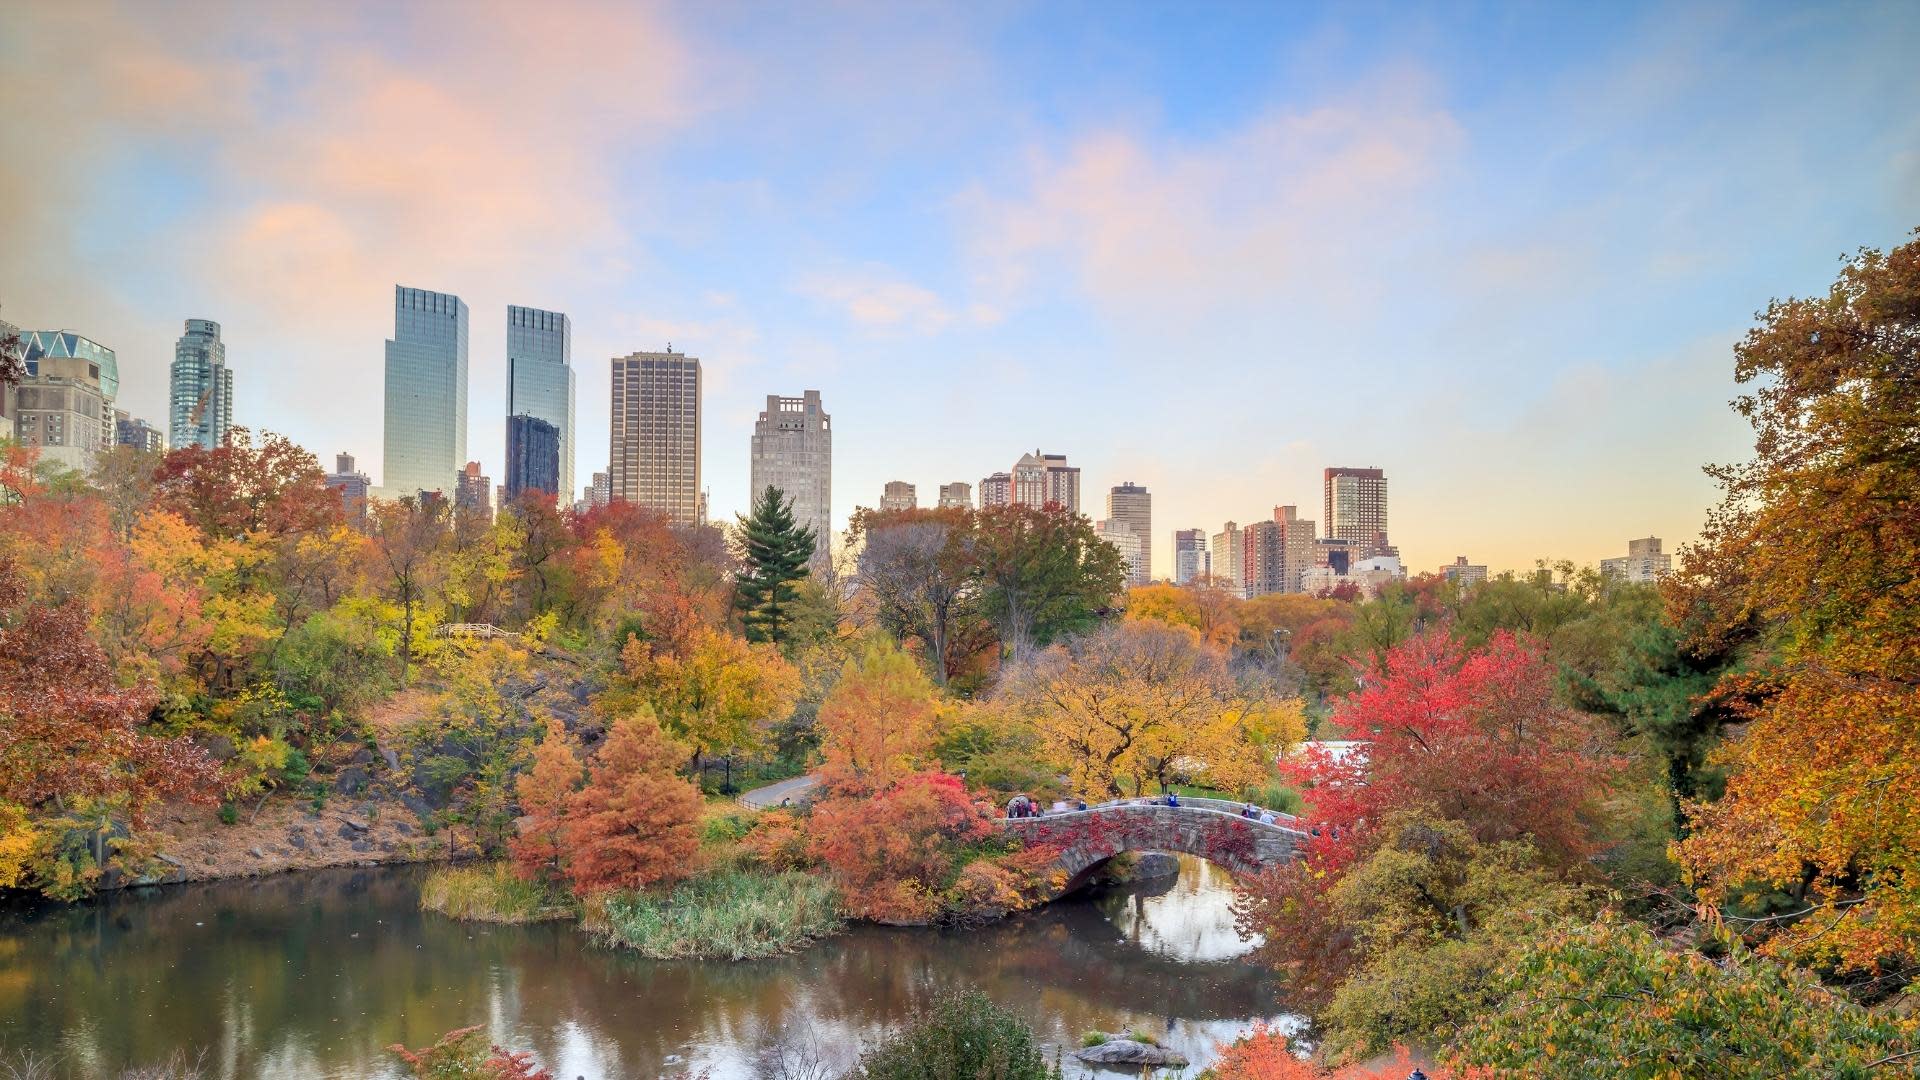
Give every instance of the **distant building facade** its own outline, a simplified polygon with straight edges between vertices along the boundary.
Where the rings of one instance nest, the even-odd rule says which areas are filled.
[[[1080,469],[1069,465],[1064,454],[1043,454],[1037,449],[1032,453],[1023,455],[1011,470],[1011,499],[1014,504],[1040,509],[1053,505],[1077,515],[1080,510]]]
[[[468,307],[458,296],[398,285],[395,289],[395,329],[385,348],[383,488],[402,496],[417,492],[443,490],[467,460],[466,443],[468,384]]]
[[[71,330],[22,332],[21,337],[26,374],[14,393],[14,436],[21,445],[36,448],[42,461],[84,472],[91,470],[97,453],[114,445],[117,432],[114,405],[119,383],[116,352]]]
[[[507,500],[512,503],[528,492],[544,493],[551,498],[558,498],[562,462],[560,431],[555,425],[540,417],[525,415],[515,415],[508,417],[504,491]]]
[[[556,486],[547,490],[570,497],[574,487],[578,432],[575,404],[576,373],[571,364],[571,320],[567,314],[528,307],[507,307],[507,415],[535,417],[556,428],[558,471]],[[507,488],[513,487],[512,466],[508,467]]]
[[[591,476],[591,482],[582,489],[583,501],[589,509],[596,509],[608,505],[611,500],[609,474],[605,472],[594,472]]]
[[[167,448],[165,434],[144,419],[133,417],[125,410],[115,410],[115,445],[126,446],[143,451],[163,451]]]
[[[980,483],[980,500],[979,505],[981,510],[1010,506],[1013,502],[1013,482],[1011,472],[996,472],[982,479]]]
[[[223,444],[233,424],[233,384],[218,321],[187,318],[183,335],[177,340],[169,377],[169,447],[175,449],[196,446],[211,450]]]
[[[662,512],[681,525],[703,524],[701,472],[701,371],[699,359],[669,349],[664,352],[637,352],[613,360],[610,472],[610,497]]]
[[[1316,565],[1316,523],[1299,517],[1296,506],[1275,507],[1273,519],[1252,523],[1243,530],[1243,575],[1245,582],[1244,594],[1247,598],[1277,593],[1297,593],[1302,591],[1304,571]]]
[[[1153,580],[1151,564],[1151,496],[1146,487],[1129,482],[1110,488],[1107,499],[1107,520],[1125,524],[1139,540],[1138,562],[1130,562],[1129,586],[1145,585]]]
[[[972,485],[965,482],[953,482],[940,485],[938,505],[940,509],[971,509],[973,504],[972,499]]]
[[[1650,583],[1659,581],[1671,572],[1671,555],[1662,552],[1662,539],[1655,537],[1646,537],[1628,541],[1629,552],[1625,557],[1602,559],[1600,566],[1602,576],[1612,579],[1632,583]]]
[[[494,491],[490,478],[480,473],[480,462],[467,462],[455,475],[455,484],[453,505],[456,512],[474,515],[483,520],[491,521],[494,513],[493,499]]]
[[[1129,587],[1146,582],[1139,577],[1138,568],[1145,559],[1146,538],[1136,534],[1128,523],[1109,518],[1095,523],[1096,536],[1117,550],[1127,570],[1126,582]]]
[[[1183,586],[1211,577],[1212,568],[1207,536],[1202,528],[1175,530],[1173,547],[1174,563],[1173,584]]]
[[[824,411],[821,395],[818,390],[807,390],[799,397],[768,396],[766,407],[756,419],[750,450],[751,499],[757,501],[770,486],[791,499],[795,522],[814,530],[816,559],[824,559],[829,551],[832,529],[831,492],[832,452],[831,416]]]
[[[1470,564],[1465,556],[1457,556],[1453,563],[1441,567],[1439,573],[1448,580],[1464,588],[1483,583],[1488,579],[1489,574],[1487,565]]]
[[[1227,521],[1222,531],[1212,536],[1212,574],[1215,583],[1238,595],[1244,594],[1245,586],[1243,538],[1241,529],[1234,521]]]
[[[1398,555],[1388,540],[1388,499],[1387,480],[1380,468],[1330,467],[1324,470],[1324,518],[1328,537],[1348,542],[1362,559],[1380,555]]]
[[[357,470],[354,457],[349,454],[341,453],[336,455],[336,470],[325,477],[326,486],[338,493],[346,521],[356,528],[364,528],[368,499],[371,486],[369,477]]]
[[[902,481],[889,481],[885,485],[879,506],[880,511],[903,511],[917,509],[917,493],[915,484]]]

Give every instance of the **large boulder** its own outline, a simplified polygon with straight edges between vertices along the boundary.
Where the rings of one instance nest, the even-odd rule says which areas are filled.
[[[1150,1067],[1185,1067],[1188,1063],[1187,1059],[1176,1051],[1128,1038],[1110,1038],[1105,1042],[1075,1051],[1074,1056],[1083,1062],[1104,1066]]]

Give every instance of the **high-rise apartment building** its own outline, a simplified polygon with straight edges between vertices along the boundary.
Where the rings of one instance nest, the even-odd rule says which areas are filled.
[[[222,444],[233,424],[232,401],[233,397],[232,372],[227,366],[220,324],[207,319],[186,319],[184,333],[177,341],[169,382],[169,448],[177,449],[196,445],[210,450]]]
[[[903,511],[917,509],[917,493],[915,484],[899,481],[890,481],[885,484],[879,507],[880,511]]]
[[[972,485],[964,482],[952,482],[940,485],[938,505],[940,509],[972,509]]]
[[[1657,582],[1671,572],[1671,555],[1663,553],[1661,538],[1648,537],[1629,541],[1628,556],[1603,559],[1600,566],[1602,576],[1631,583],[1646,583]]]
[[[1439,572],[1441,576],[1463,588],[1482,583],[1488,580],[1489,575],[1487,565],[1470,564],[1466,556],[1457,556],[1453,563],[1441,567]]]
[[[1207,536],[1203,529],[1195,528],[1174,531],[1174,585],[1184,586],[1211,576],[1212,568]]]
[[[1095,523],[1095,533],[1101,540],[1116,548],[1126,569],[1126,582],[1129,587],[1146,583],[1139,577],[1138,568],[1145,558],[1146,538],[1136,533],[1128,523],[1110,518]]]
[[[607,506],[611,500],[609,474],[605,472],[593,472],[591,476],[591,483],[583,488],[583,500],[589,508],[597,508]]]
[[[1125,524],[1139,540],[1139,561],[1130,564],[1129,586],[1146,585],[1153,580],[1151,568],[1151,497],[1146,487],[1129,482],[1110,488],[1107,499],[1107,519]]]
[[[528,307],[508,306],[507,315],[507,416],[532,416],[553,425],[557,433],[559,473],[553,493],[571,495],[574,486],[576,446],[575,372],[571,365],[571,320],[566,314]],[[509,466],[507,487],[512,488],[513,476]]]
[[[114,402],[118,387],[117,358],[115,352],[73,331],[35,331],[20,334],[26,374],[14,393],[14,435],[20,444],[38,449],[41,461],[84,472],[90,470],[99,451],[113,446],[116,434]]]
[[[1387,481],[1380,468],[1330,467],[1324,470],[1324,518],[1329,538],[1348,541],[1360,559],[1398,554],[1388,541],[1388,504]]]
[[[701,475],[701,371],[699,359],[672,351],[671,346],[664,352],[638,352],[612,360],[612,398],[610,474],[610,497],[662,512],[677,523],[694,526],[703,522]]]
[[[476,515],[482,520],[491,521],[493,517],[495,491],[489,477],[482,475],[479,462],[467,462],[455,475],[454,508],[457,513]],[[504,486],[499,492],[504,495]]]
[[[336,470],[325,477],[326,486],[339,494],[345,520],[356,529],[365,525],[367,503],[371,484],[368,477],[356,469],[354,456],[341,452],[336,457]]]
[[[766,409],[757,417],[751,443],[750,477],[752,498],[757,501],[770,486],[791,499],[795,522],[814,530],[816,560],[828,555],[832,529],[831,496],[832,433],[830,415],[824,412],[820,391],[807,389],[800,398],[768,395]]]
[[[980,509],[984,510],[1013,505],[1013,486],[1012,475],[1007,472],[996,472],[982,479],[980,483]]]
[[[1234,521],[1227,521],[1222,531],[1212,536],[1212,575],[1215,583],[1238,595],[1244,595],[1245,588],[1243,531]]]
[[[395,331],[385,347],[385,416],[383,464],[383,487],[397,496],[444,489],[466,461],[468,381],[468,307],[458,296],[396,285],[395,290]]]
[[[1067,465],[1067,456],[1060,454],[1043,454],[1037,449],[1032,453],[1023,455],[1011,471],[1011,502],[1041,510],[1049,506],[1057,506],[1072,514],[1080,513],[1080,468]]]
[[[115,410],[115,445],[126,446],[143,451],[160,451],[166,449],[165,434],[144,419],[134,417],[126,410]]]
[[[1303,573],[1317,563],[1316,522],[1299,518],[1296,506],[1275,507],[1273,519],[1252,524],[1243,529],[1245,596],[1252,597],[1276,593],[1296,593],[1302,591]]]
[[[562,463],[560,433],[555,425],[538,416],[514,415],[507,420],[507,453],[504,482],[505,498],[511,502],[530,492],[543,493],[552,499],[558,496]]]

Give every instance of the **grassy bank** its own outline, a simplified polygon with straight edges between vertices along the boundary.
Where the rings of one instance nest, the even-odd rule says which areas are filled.
[[[666,897],[622,891],[598,899],[589,906],[584,926],[604,943],[628,947],[654,959],[709,958],[737,960],[762,958],[786,953],[838,930],[841,924],[831,886],[818,876],[797,872],[771,874],[724,869],[682,882]]]
[[[445,867],[434,871],[422,882],[421,907],[457,919],[505,923],[521,923],[573,917],[577,910],[568,898],[540,883],[524,881],[516,877],[505,864]]]

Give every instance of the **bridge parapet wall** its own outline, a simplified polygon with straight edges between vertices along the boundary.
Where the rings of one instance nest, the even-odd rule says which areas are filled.
[[[1274,824],[1265,824],[1224,810],[1188,805],[1121,803],[1036,818],[1003,820],[1003,827],[1030,845],[1046,845],[1058,848],[1057,864],[1071,882],[1098,864],[1126,851],[1178,851],[1204,858],[1237,873],[1250,874],[1292,859],[1308,840],[1304,832]]]

